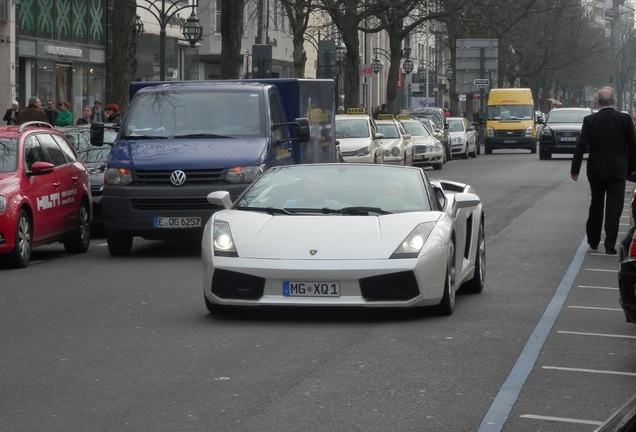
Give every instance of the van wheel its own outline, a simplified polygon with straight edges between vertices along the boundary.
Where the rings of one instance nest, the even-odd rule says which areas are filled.
[[[132,236],[111,236],[107,235],[107,241],[109,253],[114,256],[122,256],[131,254],[133,240]]]
[[[20,210],[17,225],[15,239],[15,245],[9,256],[10,263],[13,267],[22,268],[27,267],[31,259],[32,251],[32,227],[29,215],[25,210]]]
[[[549,160],[552,158],[552,154],[548,151],[542,150],[540,148],[539,155],[540,160]]]
[[[87,203],[83,201],[78,212],[76,228],[71,238],[63,243],[66,251],[70,253],[84,253],[88,250],[90,243],[90,218],[89,207]]]
[[[486,146],[484,150],[485,150],[485,154],[488,155],[492,154],[492,148],[490,148]]]

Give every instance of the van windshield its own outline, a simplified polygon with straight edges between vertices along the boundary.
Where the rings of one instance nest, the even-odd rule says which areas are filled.
[[[158,137],[163,138],[213,136],[264,136],[264,118],[260,93],[252,91],[221,90],[209,91],[198,89],[187,91],[170,91],[139,93],[135,99],[135,103],[130,105],[129,110],[122,126],[122,137]]]
[[[492,106],[487,106],[487,120],[533,120],[533,107],[530,105],[494,105]]]

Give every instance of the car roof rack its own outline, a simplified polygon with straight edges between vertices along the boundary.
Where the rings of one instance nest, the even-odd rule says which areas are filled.
[[[25,128],[30,127],[36,127],[53,128],[52,125],[46,122],[36,121],[31,121],[20,125],[20,126],[18,130],[19,133],[23,132]]]

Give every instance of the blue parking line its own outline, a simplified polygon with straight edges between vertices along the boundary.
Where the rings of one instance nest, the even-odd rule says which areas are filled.
[[[541,318],[529,338],[512,370],[500,389],[477,432],[500,432],[504,425],[524,385],[536,362],[542,348],[562,308],[585,258],[588,248],[587,239],[584,237],[565,275]]]

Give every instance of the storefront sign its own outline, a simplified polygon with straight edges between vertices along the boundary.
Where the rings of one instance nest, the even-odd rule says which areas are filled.
[[[72,57],[81,58],[83,57],[83,50],[80,48],[65,47],[61,46],[46,45],[44,48],[46,54],[53,55],[68,57]]]

